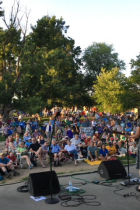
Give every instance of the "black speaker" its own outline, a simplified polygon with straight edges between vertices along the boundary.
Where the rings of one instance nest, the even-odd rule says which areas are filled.
[[[102,178],[109,179],[115,179],[122,178],[126,177],[127,174],[125,169],[121,162],[118,160],[113,160],[109,161],[105,161],[100,164],[98,168],[98,172]]]
[[[51,176],[51,172],[49,171],[47,172],[42,172],[29,174],[28,180],[27,185],[28,183],[28,190],[31,195],[37,197],[35,196],[39,196],[51,194],[51,187],[52,189],[52,193],[54,194],[55,193],[59,193],[60,189],[60,187],[59,183],[58,178],[55,171],[52,171],[52,175]],[[51,177],[52,176],[52,187],[51,186],[51,181],[50,183]]]

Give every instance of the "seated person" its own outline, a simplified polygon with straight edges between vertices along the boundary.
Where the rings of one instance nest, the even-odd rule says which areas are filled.
[[[21,127],[18,125],[17,124],[16,131],[19,135],[20,134],[22,133]]]
[[[12,138],[10,138],[9,141],[8,151],[12,151],[11,150],[15,153],[17,148],[15,147],[14,143],[14,139]]]
[[[81,137],[81,141],[85,141],[85,140],[87,137],[84,131],[82,131]]]
[[[67,144],[67,140],[69,140],[68,136],[66,136],[63,138],[62,139],[60,142],[60,146],[63,150]]]
[[[29,167],[29,169],[32,169],[33,165],[31,162],[29,157],[28,156],[28,150],[24,147],[24,143],[21,142],[18,149],[17,148],[17,152],[21,154],[21,158],[26,159],[27,163]]]
[[[116,154],[119,155],[120,154],[119,149],[119,144],[115,141],[114,140],[113,144],[116,149]]]
[[[61,166],[60,162],[62,158],[62,154],[60,146],[57,144],[56,145],[56,140],[52,140],[52,146],[51,144],[52,152],[53,156],[54,154],[54,167]]]
[[[57,140],[61,140],[62,138],[62,133],[60,129],[58,130],[57,130],[56,134],[56,138]]]
[[[24,135],[23,141],[26,142],[30,139],[31,139],[31,137],[29,133],[27,131]]]
[[[14,127],[10,127],[9,130],[9,135],[12,135],[15,131]]]
[[[98,150],[96,146],[93,145],[95,145],[94,142],[91,141],[89,146],[88,147],[88,159],[93,162],[93,161],[97,160],[97,152]]]
[[[8,138],[6,140],[6,146],[5,150],[8,151],[9,147],[10,139],[14,138],[12,136],[8,136]]]
[[[35,138],[32,138],[32,143],[29,148],[29,151],[32,152],[32,158],[33,160],[36,155],[39,159],[42,167],[45,168],[47,167],[44,165],[42,160],[43,152],[42,148]]]
[[[49,151],[49,146],[47,141],[45,141],[45,142],[42,146],[43,153],[46,155],[48,155]]]
[[[127,125],[125,129],[125,132],[130,133],[131,133],[131,127],[130,127]]]
[[[16,149],[20,146],[19,145],[21,142],[19,138],[16,138],[15,143],[14,141],[14,146]]]
[[[96,145],[97,147],[101,147],[102,143],[100,140],[101,139],[99,139],[95,136],[93,136],[93,141]]]
[[[99,152],[100,156],[99,157],[100,160],[105,161],[110,160],[111,157],[109,156],[109,152],[106,148],[106,145],[104,144],[103,143],[102,147]]]
[[[106,133],[107,132],[103,132],[102,137],[101,135],[101,140],[103,144],[106,143],[108,137]]]
[[[80,138],[79,140],[79,135],[77,134],[76,133],[75,137],[70,140],[71,142],[71,144],[75,145],[76,148],[79,149],[79,145],[81,142]]]
[[[11,176],[11,174],[9,173],[10,169],[12,171],[14,176],[19,175],[19,174],[15,169],[13,165],[13,164],[12,160],[11,160],[4,156],[6,155],[4,153],[0,153],[0,166],[1,170],[5,173],[7,178],[10,178]]]
[[[88,147],[90,144],[90,143],[92,140],[91,136],[89,136],[85,139],[85,143]]]
[[[38,140],[38,143],[42,146],[45,142],[44,138],[41,134],[41,136],[39,136],[37,142]]]
[[[39,129],[35,129],[34,133],[32,135],[33,138],[38,138],[36,137],[41,136],[41,133],[37,130]]]
[[[111,142],[112,140],[114,141],[118,141],[118,138],[116,133],[113,133],[113,138],[111,141],[111,139],[110,137]]]
[[[78,151],[76,149],[75,145],[71,144],[71,141],[69,140],[67,140],[67,145],[65,145],[65,147],[63,151],[67,151],[69,154],[74,155],[74,165],[77,166],[78,165],[77,161],[78,157]]]
[[[67,131],[67,135],[71,140],[73,137],[73,133],[69,127],[68,127]]]
[[[100,136],[97,130],[94,135],[95,139],[99,141],[100,140]]]
[[[17,133],[15,133],[15,138],[13,135],[13,137],[16,141],[17,137],[21,142],[23,140],[21,139],[19,134]]]
[[[137,152],[137,147],[136,142],[133,142],[133,144],[130,148],[130,156],[134,157],[135,158],[136,158]]]
[[[14,153],[12,152],[14,151],[10,151],[9,155],[6,157],[12,161],[15,168],[17,167],[17,159]]]
[[[109,152],[109,156],[110,154],[111,156],[116,154],[117,151],[115,146],[110,142],[109,141],[109,145],[106,146],[106,148]]]
[[[25,147],[26,149],[27,147],[28,152],[31,144],[32,144],[32,141],[31,136],[28,140],[27,142],[26,140]]]

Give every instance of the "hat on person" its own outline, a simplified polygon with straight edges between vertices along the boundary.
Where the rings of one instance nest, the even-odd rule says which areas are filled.
[[[98,133],[98,131],[94,132],[97,133]]]
[[[134,131],[131,131],[131,134],[134,134]]]
[[[6,154],[4,152],[0,152],[0,156],[1,156]]]

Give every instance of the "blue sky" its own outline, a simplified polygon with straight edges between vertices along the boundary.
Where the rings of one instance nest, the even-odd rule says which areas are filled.
[[[105,42],[108,44],[113,44],[115,51],[119,53],[119,58],[124,60],[126,63],[126,75],[129,75],[130,71],[130,67],[129,63],[131,59],[136,57],[140,52],[140,25],[139,27],[140,19],[140,0],[76,0],[20,0],[20,4],[27,7],[28,11],[31,10],[29,20],[29,24],[35,25],[37,20],[46,15],[54,15],[58,18],[63,17],[66,22],[66,25],[70,25],[67,35],[71,37],[75,40],[75,44],[81,47],[83,50],[94,42]],[[8,17],[10,10],[12,3],[13,5],[14,0],[3,0],[3,6],[6,11],[6,16]]]

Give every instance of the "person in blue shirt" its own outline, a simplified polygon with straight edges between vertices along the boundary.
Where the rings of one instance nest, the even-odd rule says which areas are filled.
[[[54,167],[59,166],[61,166],[60,162],[62,158],[62,154],[60,146],[57,144],[56,145],[56,140],[52,140],[52,146],[51,144],[52,152],[53,156],[54,154]]]
[[[24,136],[23,141],[26,142],[30,139],[31,139],[31,137],[29,133],[27,131]]]
[[[131,127],[130,127],[127,125],[125,129],[125,132],[130,133],[131,133]]]
[[[7,178],[10,178],[11,176],[11,174],[7,171],[12,171],[14,176],[19,174],[15,169],[13,163],[9,158],[5,157],[5,154],[4,153],[0,153],[0,166],[1,170],[5,173]]]
[[[19,126],[21,127],[22,133],[25,128],[25,122],[24,122],[21,120],[20,119]]]
[[[104,144],[103,143],[102,147],[99,152],[99,159],[103,161],[106,161],[111,159],[110,155],[109,157],[109,152],[106,148],[106,145]]]
[[[29,150],[31,143],[32,145],[31,136],[25,144],[25,147]]]

